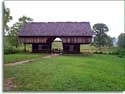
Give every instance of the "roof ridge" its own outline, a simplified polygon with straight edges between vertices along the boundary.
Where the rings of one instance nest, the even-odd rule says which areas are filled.
[[[27,22],[27,24],[30,23],[30,24],[34,24],[37,23],[35,24],[42,23],[91,23],[89,22],[85,21],[87,22],[84,22],[80,21],[82,22],[72,21],[66,21],[62,22],[64,21],[60,21],[58,22]]]

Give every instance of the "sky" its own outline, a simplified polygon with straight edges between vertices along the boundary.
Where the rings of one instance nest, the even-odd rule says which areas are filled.
[[[108,33],[106,33],[112,37],[116,37],[117,38],[119,34],[124,32],[124,1],[5,1],[5,6],[8,8],[10,8],[11,14],[12,17],[13,15],[13,19],[9,24],[10,26],[19,20],[17,19],[21,17],[24,15],[30,17],[34,19],[33,21],[36,22],[75,22],[90,22],[91,27],[91,29],[93,25],[97,23],[103,23],[107,25],[109,29]]]

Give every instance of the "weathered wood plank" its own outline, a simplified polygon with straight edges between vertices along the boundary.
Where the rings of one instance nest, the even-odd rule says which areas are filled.
[[[20,38],[20,41],[24,43],[47,43],[47,39],[49,38],[44,38],[38,37],[39,38],[31,37],[33,38],[29,37],[25,38],[27,37],[23,38]]]

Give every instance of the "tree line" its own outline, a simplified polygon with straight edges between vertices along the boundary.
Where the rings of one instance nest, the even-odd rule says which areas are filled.
[[[8,48],[12,49],[13,47],[18,48],[19,43],[18,34],[19,31],[21,26],[26,23],[28,22],[32,22],[33,20],[32,18],[25,16],[23,16],[17,19],[19,20],[10,27],[9,28],[8,24],[13,18],[10,14],[10,9],[5,7],[4,5],[3,9],[4,17],[3,24],[4,22],[3,26],[4,24],[3,28],[4,26],[4,43],[5,51],[9,49]],[[97,23],[95,24],[94,24],[92,29],[94,34],[93,39],[93,41],[91,45],[95,46],[95,47],[99,48],[100,51],[102,47],[112,47],[113,45],[113,38],[111,36],[107,35],[107,33],[109,30],[108,26],[106,24],[102,23]],[[118,40],[117,44],[119,48],[125,48],[125,33],[121,33],[118,37]]]
[[[17,19],[19,20],[16,22],[10,27],[8,24],[12,19],[13,21],[13,18],[10,14],[10,9],[5,7],[5,4],[3,7],[3,14],[4,12],[3,19],[4,17],[3,22],[4,33],[3,31],[4,38],[3,42],[4,44],[4,52],[7,53],[13,53],[16,48],[18,47],[19,43],[18,33],[22,25],[28,22],[34,21],[33,20],[33,19],[29,17],[25,16],[23,16]]]
[[[107,46],[108,47],[112,47],[113,45],[113,38],[108,35],[107,34],[107,33],[109,30],[106,24],[102,23],[96,23],[98,24],[94,24],[93,29],[93,31],[95,35],[94,40],[92,44],[93,45],[101,49],[101,47]],[[125,46],[125,33],[121,33],[118,37],[118,42],[117,43],[120,48],[124,48]]]

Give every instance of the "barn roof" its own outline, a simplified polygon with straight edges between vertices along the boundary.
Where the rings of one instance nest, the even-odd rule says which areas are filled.
[[[92,31],[90,25],[90,23],[88,22],[32,22],[28,23],[25,23],[21,28],[19,34],[19,36],[92,36]]]

